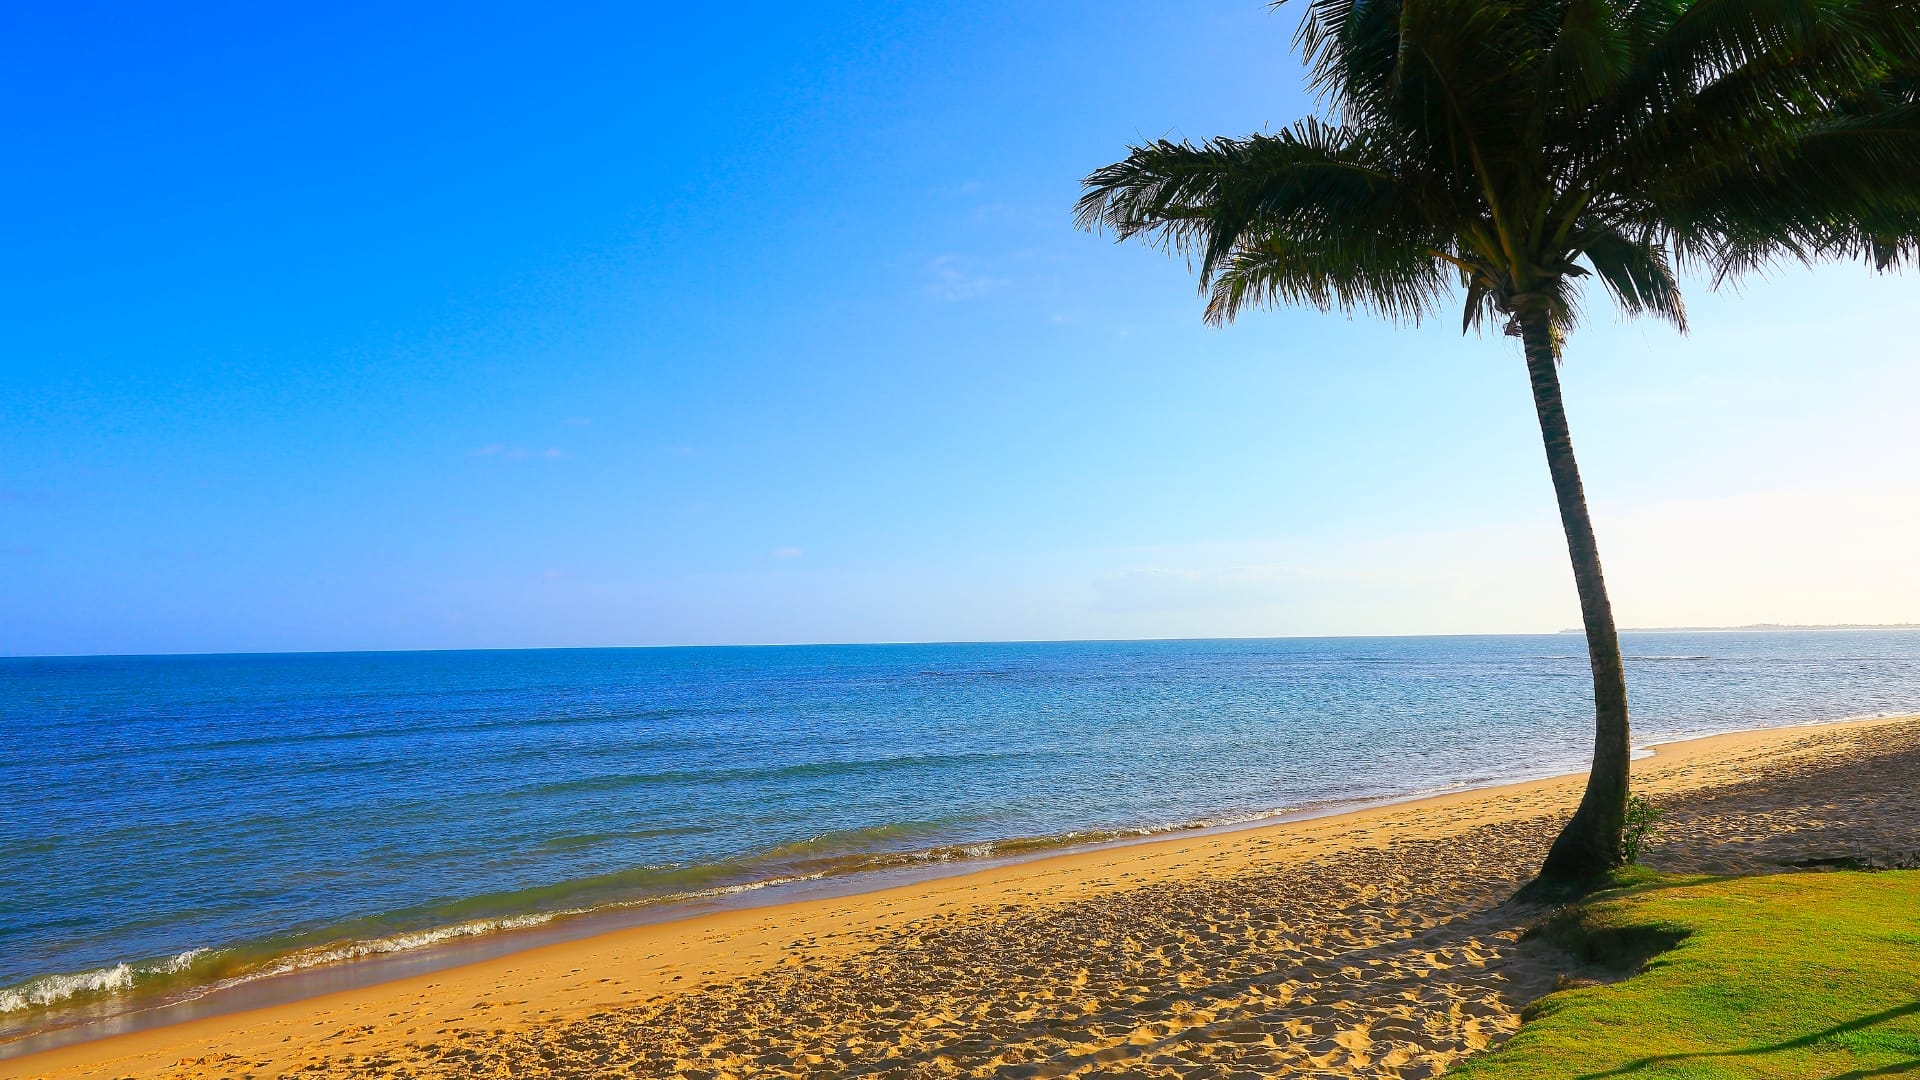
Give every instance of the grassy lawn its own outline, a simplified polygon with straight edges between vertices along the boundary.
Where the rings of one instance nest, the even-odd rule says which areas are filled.
[[[1636,873],[1620,891],[1603,894],[1555,919],[1543,932],[1589,959],[1630,969],[1645,960],[1645,970],[1626,981],[1560,991],[1533,1005],[1523,1028],[1504,1049],[1469,1063],[1451,1075],[1472,1080],[1557,1080],[1561,1078],[1814,1078],[1838,1080],[1920,1074],[1920,871],[1805,873],[1733,879],[1674,879]]]

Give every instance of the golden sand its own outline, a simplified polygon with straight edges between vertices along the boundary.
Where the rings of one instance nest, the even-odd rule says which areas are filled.
[[[1541,910],[1510,902],[1579,793],[1578,776],[1465,792],[1338,816],[1066,854],[853,896],[743,909],[615,931],[382,985],[160,1028],[0,1062],[0,1077],[416,1077],[1181,1076],[1430,1076],[1512,1034],[1524,1004],[1550,989],[1568,962],[1519,940]],[[1648,860],[1663,869],[1766,873],[1817,859],[1903,860],[1920,846],[1920,717],[1734,734],[1669,745],[1635,766],[1635,784],[1672,812]]]

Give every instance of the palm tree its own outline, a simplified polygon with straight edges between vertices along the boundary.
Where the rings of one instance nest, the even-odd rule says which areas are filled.
[[[1311,0],[1296,40],[1328,115],[1249,137],[1147,142],[1086,178],[1076,217],[1080,227],[1148,241],[1196,261],[1209,322],[1224,323],[1250,307],[1292,303],[1416,324],[1464,292],[1463,331],[1491,323],[1520,340],[1577,586],[1592,671],[1596,738],[1586,792],[1541,867],[1545,882],[1584,882],[1618,865],[1628,787],[1630,718],[1619,643],[1561,396],[1558,366],[1578,316],[1582,279],[1595,278],[1621,312],[1687,327],[1676,265],[1736,276],[1780,258],[1860,253],[1906,228],[1920,210],[1920,108],[1887,101],[1849,115],[1835,103],[1870,100],[1920,40],[1920,0]]]

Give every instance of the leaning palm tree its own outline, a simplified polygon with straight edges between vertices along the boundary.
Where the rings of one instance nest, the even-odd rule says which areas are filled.
[[[1913,56],[1920,0],[1312,0],[1296,39],[1326,113],[1279,131],[1202,142],[1154,140],[1085,178],[1077,223],[1158,244],[1196,261],[1209,322],[1227,322],[1252,306],[1289,303],[1416,323],[1463,296],[1465,330],[1493,324],[1520,340],[1577,586],[1592,672],[1596,727],[1592,767],[1581,803],[1552,846],[1540,873],[1545,881],[1586,881],[1619,864],[1630,755],[1628,703],[1617,633],[1562,401],[1557,365],[1579,315],[1582,279],[1594,278],[1621,311],[1687,326],[1676,266],[1733,276],[1781,257],[1861,252],[1920,210],[1920,110],[1896,102],[1846,115],[1834,103],[1866,100],[1896,72],[1895,56]]]

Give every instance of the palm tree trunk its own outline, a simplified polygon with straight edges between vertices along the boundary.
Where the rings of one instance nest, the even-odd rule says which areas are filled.
[[[1575,577],[1592,672],[1596,714],[1593,762],[1581,803],[1552,846],[1540,872],[1543,879],[1580,883],[1595,878],[1621,863],[1621,838],[1628,792],[1630,737],[1627,697],[1618,637],[1563,405],[1557,369],[1558,347],[1546,312],[1524,313],[1519,320],[1534,400]]]

